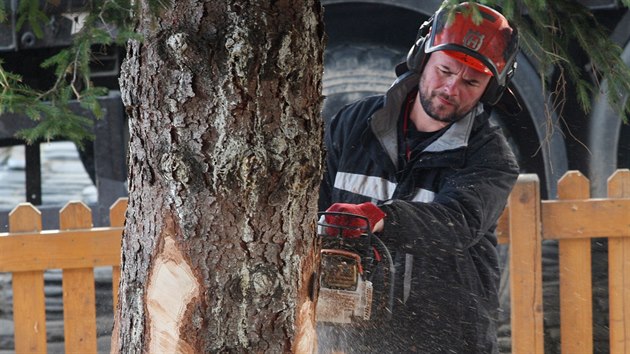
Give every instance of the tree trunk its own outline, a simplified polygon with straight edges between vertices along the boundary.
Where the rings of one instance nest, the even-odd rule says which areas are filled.
[[[121,77],[122,96],[130,121],[129,184],[129,206],[122,248],[122,278],[111,352],[190,353],[230,352],[311,352],[315,343],[313,288],[312,283],[319,259],[315,228],[317,197],[322,165],[321,81],[324,34],[319,0],[177,0],[155,17],[149,9],[147,0],[141,0],[137,31],[145,37],[142,42],[130,42]]]

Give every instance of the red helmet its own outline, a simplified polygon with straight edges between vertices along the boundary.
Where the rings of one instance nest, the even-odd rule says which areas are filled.
[[[516,28],[500,13],[484,5],[476,4],[482,19],[478,23],[472,14],[471,4],[467,3],[461,3],[452,12],[443,7],[438,10],[431,19],[422,26],[415,44],[408,54],[407,65],[411,71],[421,72],[430,54],[436,51],[443,51],[448,55],[477,70],[493,76],[481,101],[491,104],[496,104],[507,86],[515,68],[516,56],[518,52],[518,36]]]
[[[509,62],[514,60],[516,54],[514,37],[515,31],[504,16],[498,12],[484,5],[477,5],[481,18],[481,23],[475,23],[468,3],[461,3],[453,13],[452,19],[448,19],[448,11],[441,9],[436,13],[431,32],[425,47],[425,54],[441,50],[477,70],[493,75],[499,79],[505,75]]]

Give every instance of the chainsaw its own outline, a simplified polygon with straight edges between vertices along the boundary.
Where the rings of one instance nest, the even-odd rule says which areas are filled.
[[[374,307],[383,308],[385,314],[390,315],[393,306],[394,274],[394,267],[391,255],[381,240],[371,232],[371,226],[366,218],[360,215],[337,212],[319,212],[318,233],[322,243],[320,262],[319,289],[316,311],[316,321],[343,324],[357,324],[364,323],[372,317]],[[328,215],[363,219],[362,227],[333,225],[325,222]],[[379,267],[379,274],[385,275],[377,279],[389,284],[380,284],[379,289],[386,289],[375,294],[373,281]],[[344,230],[361,234],[356,237],[343,237]]]

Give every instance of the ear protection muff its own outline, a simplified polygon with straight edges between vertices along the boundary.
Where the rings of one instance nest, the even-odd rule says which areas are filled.
[[[420,27],[413,46],[410,49],[407,55],[407,66],[409,70],[414,72],[420,74],[426,63],[430,54],[428,56],[425,52],[425,44],[430,32],[431,26],[433,22],[433,15],[428,20],[423,23]]]
[[[492,77],[489,83],[480,100],[483,103],[493,106],[497,104],[501,98],[512,78],[514,74],[516,67],[516,62],[514,62],[508,72],[505,81],[505,85],[499,84],[496,78]]]

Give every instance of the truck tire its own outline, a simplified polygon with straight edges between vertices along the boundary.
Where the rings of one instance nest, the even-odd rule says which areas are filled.
[[[322,114],[326,122],[343,106],[364,97],[385,92],[396,78],[394,71],[396,64],[402,61],[405,55],[400,48],[394,48],[383,46],[359,44],[341,44],[326,49],[324,62],[323,91],[325,97]]]
[[[593,101],[593,106],[588,123],[588,143],[592,156],[589,160],[589,176],[592,186],[592,197],[605,197],[607,190],[607,180],[617,168],[630,168],[630,147],[628,143],[630,136],[630,131],[627,124],[623,125],[618,113],[610,106],[608,92],[601,90]],[[628,11],[617,25],[611,37],[623,50],[621,57],[626,65],[630,66],[630,19],[630,12]],[[607,79],[602,84],[607,86]],[[629,99],[626,95],[625,100]]]

